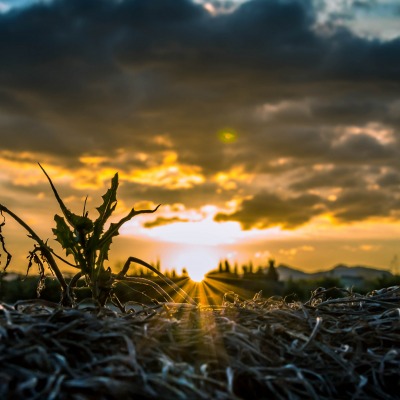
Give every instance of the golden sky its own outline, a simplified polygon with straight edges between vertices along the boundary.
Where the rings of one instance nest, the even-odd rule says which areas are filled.
[[[55,247],[51,227],[58,206],[37,161],[45,167],[68,207],[78,214],[83,208],[84,198],[88,196],[87,208],[93,218],[114,173],[119,172],[120,184],[116,220],[134,207],[140,209],[162,204],[156,214],[140,216],[123,226],[111,250],[113,265],[133,255],[154,263],[159,258],[163,269],[186,267],[191,274],[215,268],[220,258],[266,265],[268,258],[308,271],[330,268],[338,263],[361,264],[387,269],[399,249],[400,179],[399,161],[400,91],[400,13],[397,1],[319,1],[281,0],[271,1],[109,0],[1,1],[0,11],[0,202],[16,213]],[[24,231],[8,218],[3,234],[15,255],[11,269],[22,270],[26,264],[26,251],[32,246]]]

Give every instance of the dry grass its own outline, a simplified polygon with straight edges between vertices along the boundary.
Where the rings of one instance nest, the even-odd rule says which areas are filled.
[[[319,289],[305,304],[273,298],[264,299],[259,295],[248,301],[241,301],[233,294],[227,294],[221,306],[196,308],[190,305],[174,304],[146,308],[123,315],[104,308],[91,307],[70,309],[41,301],[21,302],[12,306],[0,305],[0,398],[5,399],[147,399],[362,399],[400,399],[400,285],[363,296],[351,293],[337,299],[328,299],[330,291]]]

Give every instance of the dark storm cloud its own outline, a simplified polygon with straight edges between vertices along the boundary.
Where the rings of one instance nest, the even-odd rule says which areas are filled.
[[[386,188],[400,187],[400,176],[399,172],[391,171],[381,176],[377,181],[377,182],[381,187]]]
[[[210,204],[221,205],[225,202],[231,200],[231,193],[227,192],[218,193],[218,187],[216,184],[207,182],[201,185],[195,186],[189,189],[181,188],[170,190],[166,188],[128,182],[124,182],[119,191],[121,198],[129,199],[129,201],[133,201],[146,200],[151,201],[157,204],[161,203],[160,211],[162,211],[164,204],[174,204],[178,203],[183,204],[188,208],[198,208],[202,206],[206,203]]]
[[[380,191],[371,191],[358,189],[352,190],[350,189],[343,192],[337,201],[333,202],[330,207],[333,214],[340,222],[349,222],[365,220],[371,217],[389,217],[393,211],[399,210],[399,205],[398,201],[395,201],[391,195],[386,192]]]
[[[310,2],[298,0],[248,1],[231,13],[212,16],[199,5],[186,0],[57,0],[0,15],[0,136],[3,150],[36,152],[58,157],[61,163],[72,170],[81,167],[78,158],[85,153],[110,157],[107,166],[127,171],[144,163],[134,159],[122,162],[114,159],[117,149],[125,149],[127,153],[143,152],[155,157],[164,149],[152,139],[158,135],[168,135],[181,163],[200,166],[206,177],[239,164],[245,166],[247,172],[285,173],[288,167],[271,167],[270,160],[288,156],[294,169],[319,163],[334,163],[349,167],[347,178],[339,172],[331,178],[344,187],[360,180],[357,166],[366,164],[396,168],[399,157],[397,131],[400,125],[395,106],[400,87],[400,38],[389,41],[366,40],[341,27],[324,34],[322,29],[315,30],[315,12]],[[324,186],[323,176],[309,175],[294,185],[299,197],[284,199],[262,192],[242,205],[243,209],[232,215],[248,228],[255,225],[266,226],[279,222],[289,227],[301,225],[317,214],[317,199],[308,197],[300,191]],[[148,185],[135,185],[135,191],[157,202],[190,202],[194,205],[229,200],[225,192],[219,200],[215,184],[206,183],[188,190],[166,190]],[[395,140],[389,144],[383,144],[371,136],[359,134],[338,142],[337,128],[346,125],[367,125],[370,121],[385,124],[394,129]],[[217,141],[217,131],[230,127],[238,132],[238,141],[228,145]],[[265,208],[268,218],[257,214],[263,201],[274,209],[275,217]],[[367,216],[379,209],[374,208],[379,198],[370,196],[371,212],[359,213]],[[214,2],[217,7],[230,8],[229,2]],[[345,210],[335,210],[341,218],[346,218]],[[132,185],[124,189],[127,195]]]
[[[242,152],[238,154],[236,159],[245,164],[249,170],[268,172],[274,172],[270,164],[271,158],[276,160],[277,156],[291,159],[291,162],[282,168],[311,167],[316,164],[334,164],[353,167],[348,170],[350,176],[355,174],[358,168],[364,165],[398,166],[398,161],[400,155],[398,137],[398,133],[393,130],[393,139],[384,142],[366,132],[374,128],[366,126],[356,127],[361,130],[355,134],[348,131],[346,126],[340,125],[336,126],[297,124],[285,123],[281,120],[279,124],[271,125],[263,129],[259,127],[259,132],[248,136],[243,142]],[[376,130],[388,128],[377,126]],[[276,172],[279,173],[279,167]]]
[[[365,182],[362,171],[355,172],[351,167],[336,167],[331,170],[325,171],[311,171],[308,176],[301,179],[291,184],[289,188],[299,191],[321,188],[352,188],[365,185]]]
[[[359,135],[354,135],[333,148],[331,159],[337,162],[350,162],[355,164],[360,163],[368,164],[385,161],[388,162],[395,159],[398,155],[398,150],[391,145],[386,145],[382,144],[377,140],[366,134],[357,134]]]
[[[311,110],[313,121],[320,123],[331,124],[363,124],[369,120],[381,119],[383,115],[387,115],[388,111],[388,105],[379,98],[379,93],[377,99],[375,99],[371,92],[370,97],[358,96],[354,93],[343,96],[333,96],[329,98],[319,100],[311,103]]]
[[[274,194],[263,192],[259,193],[251,199],[243,201],[238,211],[231,214],[222,213],[216,214],[215,221],[238,221],[245,230],[256,228],[267,228],[281,225],[285,229],[293,229],[308,222],[314,217],[329,212],[338,222],[345,223],[366,220],[373,217],[393,217],[395,212],[400,211],[400,201],[394,197],[389,192],[365,189],[345,189],[338,197],[337,201],[328,201],[316,195],[302,195],[290,198],[283,198]]]
[[[185,0],[135,0],[118,2],[110,0],[64,0],[35,6],[23,11],[5,14],[0,17],[0,52],[3,56],[0,72],[0,91],[12,101],[20,103],[21,113],[35,117],[40,131],[64,122],[71,133],[71,140],[77,143],[83,134],[83,148],[94,146],[109,145],[111,133],[124,145],[131,139],[143,146],[145,141],[138,140],[139,132],[153,132],[157,129],[172,129],[181,137],[189,128],[188,118],[194,132],[215,129],[236,110],[266,101],[288,96],[304,96],[303,84],[319,82],[317,87],[307,86],[310,93],[318,91],[321,80],[392,80],[397,83],[400,41],[381,43],[362,40],[345,31],[328,38],[318,36],[312,29],[313,11],[300,1],[270,2],[256,0],[246,3],[233,13],[213,18],[201,7]],[[33,141],[27,135],[24,139],[30,147]],[[210,120],[209,124],[202,123],[205,114]],[[17,131],[22,135],[22,127]]]
[[[322,200],[319,196],[311,195],[304,195],[285,199],[272,193],[264,192],[260,192],[251,199],[243,201],[239,210],[231,214],[218,213],[215,217],[215,221],[237,221],[241,223],[242,227],[246,230],[254,228],[267,228],[279,225],[287,229],[292,229],[306,223],[313,217],[321,213]]]
[[[293,157],[296,159],[310,159],[315,161],[323,157],[329,153],[331,148],[331,137],[326,133],[313,127],[305,127],[299,126],[297,127],[289,126],[284,129],[281,127],[276,127],[274,131],[274,135],[266,135],[265,132],[261,132],[256,136],[252,137],[254,144],[258,144],[258,151],[262,152],[266,150],[269,152],[271,157],[275,154],[279,154],[283,157]]]

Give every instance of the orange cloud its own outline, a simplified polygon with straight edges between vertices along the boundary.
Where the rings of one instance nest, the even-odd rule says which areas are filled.
[[[164,157],[161,164],[142,169],[137,169],[132,171],[124,177],[127,180],[132,182],[154,186],[164,187],[167,189],[187,189],[205,182],[205,178],[201,172],[201,168],[199,166],[183,164],[178,162],[178,156],[176,152],[170,151],[164,153]]]

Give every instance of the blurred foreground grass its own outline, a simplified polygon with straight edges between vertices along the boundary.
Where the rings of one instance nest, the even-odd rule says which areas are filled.
[[[343,291],[339,297],[331,298],[332,289],[316,289],[307,301],[287,301],[279,297],[263,298],[259,293],[249,300],[241,300],[233,292],[224,296],[220,305],[199,307],[184,303],[171,303],[137,307],[125,314],[86,304],[73,308],[64,308],[55,303],[39,300],[20,301],[13,305],[0,304],[0,398],[47,399],[132,399],[321,399],[399,399],[400,387],[399,375],[400,357],[399,341],[400,333],[400,286],[393,286],[364,295]]]

